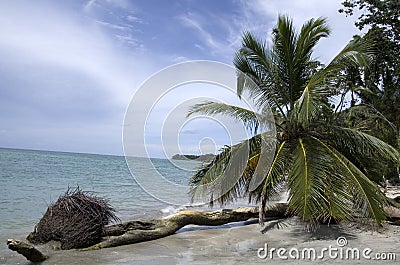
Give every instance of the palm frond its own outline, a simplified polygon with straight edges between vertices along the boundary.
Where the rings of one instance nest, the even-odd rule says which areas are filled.
[[[271,68],[272,61],[271,58],[271,51],[267,49],[265,43],[258,40],[249,32],[245,32],[243,35],[242,48],[238,50],[235,54],[233,62],[237,70],[237,93],[240,99],[245,91],[248,92],[249,96],[254,99],[257,106],[261,108],[267,103],[274,109],[279,109],[281,115],[286,116],[280,106],[282,103],[282,95],[287,102],[289,99],[285,93],[277,93],[276,89],[274,89],[274,79],[273,72]]]
[[[264,93],[261,83],[265,83],[265,78],[261,77],[264,75],[261,71],[263,66],[257,64],[252,61],[247,55],[244,51],[244,49],[240,49],[239,51],[235,53],[234,64],[237,70],[237,94],[240,98],[245,90],[249,91],[250,95],[255,98],[258,97]]]
[[[214,115],[219,114],[234,118],[235,120],[243,122],[244,125],[255,134],[259,132],[260,129],[274,129],[274,119],[272,115],[267,116],[245,108],[233,105],[231,105],[219,102],[207,101],[202,103],[194,105],[190,108],[187,115],[188,117],[194,114]]]
[[[316,19],[312,18],[304,23],[301,29],[297,43],[296,48],[296,61],[297,67],[304,67],[304,62],[308,62],[311,58],[312,53],[314,48],[321,38],[328,37],[330,33],[330,29],[327,25],[327,18],[318,18]]]
[[[272,59],[274,63],[273,69],[274,73],[275,81],[282,97],[287,97],[286,103],[289,104],[290,110],[295,100],[295,91],[297,87],[295,84],[297,76],[294,70],[295,68],[296,44],[298,37],[293,25],[293,22],[289,17],[279,15],[277,26],[273,30],[273,40]]]
[[[214,159],[214,160],[196,172],[196,174],[191,178],[190,183],[192,187],[190,193],[193,201],[197,199],[206,200],[212,203],[216,201],[222,204],[243,196],[250,185],[252,178],[256,177],[255,171],[259,161],[261,150],[265,144],[273,145],[275,141],[274,133],[266,132],[255,136],[231,147],[225,147]]]
[[[245,88],[253,94],[251,96],[262,95],[264,91],[260,91],[262,82],[265,84],[268,74],[270,67],[269,51],[266,48],[266,44],[256,39],[251,33],[246,31],[242,36],[242,48],[235,54],[233,62],[238,72],[237,93],[240,98]]]
[[[400,152],[385,142],[375,137],[368,134],[355,129],[350,128],[346,128],[338,126],[329,126],[330,132],[325,135],[325,138],[329,139],[331,145],[344,154],[348,154],[355,158],[362,158],[367,157],[371,158],[375,161],[389,160],[397,164],[400,164]]]
[[[266,175],[264,180],[261,184],[257,190],[251,191],[250,196],[257,196],[255,201],[260,201],[259,219],[259,223],[263,226],[264,216],[264,209],[266,204],[270,199],[275,197],[282,192],[284,185],[283,185],[289,168],[291,167],[292,157],[290,145],[284,140],[279,146],[269,169]]]
[[[266,43],[260,40],[253,36],[250,32],[246,31],[245,31],[242,37],[242,43],[241,54],[243,54],[247,58],[253,62],[257,69],[258,68],[264,68],[261,70],[265,71],[268,70],[270,62],[268,56],[269,58],[269,52],[266,48]]]
[[[297,115],[297,119],[303,126],[304,127],[308,127],[309,124],[312,116],[316,113],[318,109],[318,105],[315,101],[311,95],[310,88],[306,87],[303,92],[301,96],[296,102],[294,107],[294,111]]]
[[[213,191],[210,187],[212,182],[222,177],[231,156],[232,150],[231,146],[225,146],[217,156],[213,160],[213,161],[205,165],[197,171],[195,175],[189,180],[189,183],[192,187],[189,192],[192,198],[192,202],[196,200],[207,201],[213,203],[215,197],[219,196],[214,196]]]
[[[298,138],[296,147],[293,152],[293,165],[288,177],[288,186],[290,191],[289,196],[289,202],[288,206],[292,213],[300,217],[303,221],[308,222],[313,226],[315,226],[318,220],[325,217],[326,212],[325,211],[330,208],[327,198],[325,197],[326,179],[330,172],[329,161],[326,161],[326,157],[320,156],[321,152],[317,148],[318,146],[313,145],[306,139]]]
[[[336,75],[338,71],[342,70],[346,66],[350,65],[367,66],[371,55],[372,46],[361,38],[355,38],[332,60],[330,64],[313,75],[299,98],[295,103],[295,112],[297,113],[299,122],[305,127],[309,126],[310,121],[321,108],[326,108],[329,101],[329,97],[331,93],[331,87],[327,82],[332,75]]]
[[[328,104],[330,100],[327,100],[327,95],[328,97],[327,90],[324,88],[314,87],[314,89],[311,89],[307,86],[303,91],[301,96],[295,103],[293,112],[296,117],[296,121],[300,124],[305,128],[307,128],[311,122],[313,118],[315,118],[319,113],[320,115],[323,108],[327,109],[329,108]]]
[[[384,206],[387,205],[387,200],[385,196],[373,182],[367,178],[363,172],[341,153],[339,151],[325,143],[319,139],[311,137],[317,142],[326,149],[327,152],[332,155],[332,157],[336,163],[334,163],[335,167],[335,175],[338,175],[347,180],[347,190],[351,192],[352,196],[352,209],[358,214],[362,216],[362,217],[371,218],[379,225],[386,217],[384,209]]]
[[[293,154],[294,160],[292,169],[288,177],[288,186],[290,191],[289,200],[289,209],[312,227],[316,225],[319,220],[328,220],[333,217],[337,222],[344,219],[350,219],[354,216],[359,216],[374,219],[379,225],[385,218],[385,213],[383,208],[386,203],[385,197],[372,181],[371,181],[349,160],[337,150],[321,140],[315,137],[314,136],[298,139],[298,144]]]
[[[316,73],[312,77],[307,85],[308,87],[312,88],[326,81],[329,77],[336,76],[339,71],[349,66],[353,66],[368,67],[369,64],[374,52],[372,44],[364,38],[359,37],[355,37],[336,55],[328,65]]]

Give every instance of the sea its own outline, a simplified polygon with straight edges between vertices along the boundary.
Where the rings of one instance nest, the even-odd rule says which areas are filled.
[[[9,264],[10,257],[17,255],[7,248],[6,242],[7,238],[24,239],[27,234],[33,230],[34,226],[41,218],[50,204],[55,201],[69,189],[79,188],[106,199],[115,209],[117,215],[122,221],[144,219],[159,218],[187,208],[208,209],[206,205],[191,205],[189,196],[187,192],[171,194],[174,198],[180,197],[183,205],[171,205],[156,198],[142,189],[131,174],[128,167],[124,156],[72,153],[61,152],[5,149],[0,148],[0,264]],[[178,183],[187,183],[190,178],[201,164],[196,161],[171,161],[164,159],[151,159],[152,164],[156,167],[158,171],[170,181]],[[145,176],[149,171],[147,158],[133,158],[138,166],[134,174]],[[147,166],[140,167],[141,162]]]

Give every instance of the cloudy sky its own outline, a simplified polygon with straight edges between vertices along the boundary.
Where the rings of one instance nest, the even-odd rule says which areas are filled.
[[[320,16],[327,17],[332,30],[331,38],[321,41],[314,54],[325,63],[347,43],[350,38],[359,31],[353,26],[354,18],[347,18],[338,12],[341,0],[218,0],[145,0],[77,0],[61,1],[31,0],[0,1],[0,122],[0,147],[48,150],[108,154],[122,154],[122,133],[124,114],[132,96],[143,81],[154,73],[173,64],[190,60],[211,60],[231,64],[234,51],[240,46],[240,34],[246,29],[265,39],[270,39],[269,35],[279,13],[291,15],[297,28],[307,19]],[[194,150],[193,143],[187,143],[186,150]]]

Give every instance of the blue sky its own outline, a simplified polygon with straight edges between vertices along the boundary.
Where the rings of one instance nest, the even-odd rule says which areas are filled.
[[[255,0],[248,1],[242,0],[178,0],[173,1],[153,0],[140,1],[131,0],[49,1],[43,0],[29,1],[0,1],[0,88],[0,147],[110,154],[122,154],[122,129],[125,110],[136,89],[153,73],[175,63],[191,60],[211,60],[231,64],[234,51],[240,46],[240,34],[246,29],[267,40],[279,13],[291,15],[297,28],[308,18],[326,16],[332,29],[331,38],[321,41],[314,53],[325,63],[342,48],[353,35],[359,33],[353,24],[354,20],[337,13],[341,0],[273,0],[269,1]],[[192,151],[199,146],[191,142],[183,142],[184,150]]]

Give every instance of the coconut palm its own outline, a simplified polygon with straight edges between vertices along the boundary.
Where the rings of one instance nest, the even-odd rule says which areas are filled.
[[[304,23],[300,32],[296,32],[291,19],[285,16],[280,16],[272,33],[272,44],[270,48],[263,42],[257,39],[249,32],[243,33],[242,46],[235,55],[234,64],[238,71],[237,93],[240,98],[246,92],[254,99],[256,111],[237,106],[211,101],[201,103],[193,106],[188,114],[226,115],[242,121],[255,135],[236,145],[224,147],[211,163],[204,165],[190,180],[193,199],[204,195],[211,203],[216,202],[223,204],[239,197],[247,196],[249,200],[259,203],[260,209],[264,209],[265,205],[284,189],[288,189],[288,208],[291,214],[299,216],[303,221],[312,226],[316,225],[319,221],[338,221],[356,216],[371,218],[379,225],[385,218],[384,207],[386,203],[385,197],[376,186],[366,175],[368,168],[359,162],[369,158],[371,163],[378,163],[384,159],[399,162],[399,153],[388,144],[362,131],[352,128],[341,127],[335,123],[336,115],[332,103],[332,96],[335,95],[334,80],[338,72],[349,65],[366,66],[371,55],[370,46],[361,38],[356,38],[351,41],[325,67],[312,58],[313,49],[321,38],[329,37],[330,31],[324,18],[311,19]],[[269,131],[264,132],[260,129],[270,121],[267,111],[268,107],[273,111],[276,127],[276,141],[268,142],[276,145],[270,166],[264,168],[261,183],[255,187],[250,187],[254,180],[261,152],[261,142],[271,136]],[[206,186],[218,180],[231,165],[229,161],[234,158],[234,151],[248,145],[249,150],[244,167],[239,170],[231,170],[229,176],[238,179],[233,186],[221,193],[221,185]],[[260,224],[263,220],[263,211],[260,210]]]

